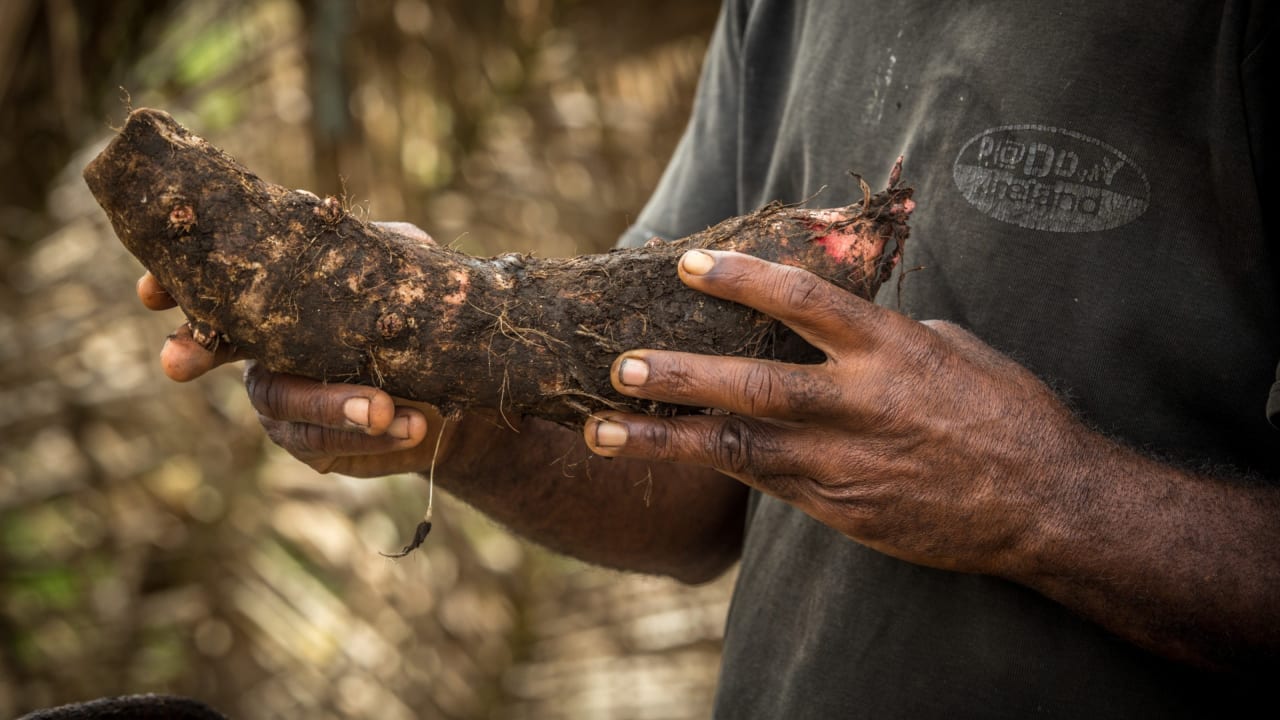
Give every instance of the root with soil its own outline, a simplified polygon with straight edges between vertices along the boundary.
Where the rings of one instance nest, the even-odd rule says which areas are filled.
[[[478,259],[435,244],[414,241],[351,215],[339,201],[265,182],[159,110],[134,110],[118,135],[83,173],[123,243],[159,280],[186,313],[194,335],[208,348],[230,343],[276,372],[379,386],[393,395],[434,404],[447,416],[472,407],[498,408],[505,417],[524,413],[573,424],[601,408],[668,414],[682,409],[620,396],[610,386],[608,368],[620,349],[656,348],[801,361],[821,360],[780,324],[754,311],[689,290],[677,278],[678,257],[691,248],[734,250],[805,268],[869,300],[898,263],[914,201],[900,179],[901,161],[893,168],[887,189],[874,195],[863,182],[864,198],[844,208],[815,209],[773,204],[682,239],[596,255],[548,259],[512,254]]]

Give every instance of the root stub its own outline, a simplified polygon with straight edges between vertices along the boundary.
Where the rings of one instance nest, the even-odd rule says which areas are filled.
[[[266,183],[159,110],[139,109],[133,112],[120,133],[83,173],[123,243],[161,282],[210,344],[231,343],[270,369],[327,381],[356,382],[380,387],[394,395],[435,404],[446,414],[477,406],[573,423],[604,407],[667,414],[679,409],[617,395],[609,383],[608,366],[620,351],[641,347],[805,361],[816,353],[775,322],[751,310],[688,290],[674,271],[680,255],[690,248],[733,250],[808,269],[869,300],[898,262],[913,203],[895,165],[888,188],[847,207],[817,210],[774,204],[673,242],[566,259],[539,259],[513,254],[481,259],[401,236],[349,215],[338,201]]]

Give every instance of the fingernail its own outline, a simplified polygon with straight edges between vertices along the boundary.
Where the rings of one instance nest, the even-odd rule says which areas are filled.
[[[629,386],[639,386],[644,384],[647,380],[649,376],[649,367],[646,361],[636,358],[626,358],[621,361],[618,372],[620,382],[624,385]]]
[[[626,444],[628,437],[628,431],[626,426],[620,423],[604,421],[598,424],[596,430],[596,444],[600,447],[620,447]]]
[[[406,439],[410,438],[409,418],[405,416],[397,416],[388,427],[387,433],[392,437],[398,439]]]
[[[348,421],[355,425],[362,427],[369,427],[369,420],[370,402],[368,398],[358,397],[348,398],[343,405],[343,412]]]
[[[694,275],[704,275],[711,270],[715,263],[714,257],[706,253],[697,250],[686,252],[682,258],[681,265],[685,272]]]

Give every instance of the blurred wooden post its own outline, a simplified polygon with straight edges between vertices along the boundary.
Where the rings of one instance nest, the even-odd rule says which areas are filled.
[[[345,191],[342,185],[344,170],[343,155],[359,143],[359,128],[353,121],[349,105],[350,83],[348,76],[350,67],[348,45],[353,21],[351,4],[343,0],[300,0],[299,4],[306,22],[307,62],[308,82],[312,107],[311,124],[314,170],[314,188],[324,194],[341,197]]]

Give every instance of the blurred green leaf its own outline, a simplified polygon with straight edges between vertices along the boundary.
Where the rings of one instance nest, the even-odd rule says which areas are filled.
[[[221,20],[205,26],[181,47],[174,64],[176,80],[186,86],[195,86],[227,73],[240,61],[244,46],[243,39],[236,25]]]
[[[8,579],[14,591],[28,593],[42,608],[50,610],[67,610],[77,607],[80,603],[83,590],[77,573],[67,566],[47,566],[24,569],[10,574]]]
[[[202,128],[208,131],[218,131],[235,125],[242,115],[243,107],[240,94],[232,91],[222,90],[215,90],[201,97],[196,106],[195,110]]]

